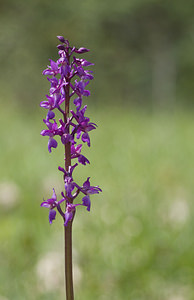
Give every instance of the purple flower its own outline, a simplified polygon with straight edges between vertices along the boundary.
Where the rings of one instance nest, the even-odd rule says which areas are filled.
[[[65,43],[66,41],[63,36],[57,36],[57,38],[58,38],[60,42]]]
[[[75,105],[78,111],[80,110],[82,103],[82,98],[80,97],[76,98],[75,98],[73,102]]]
[[[73,135],[69,133],[69,122],[64,123],[62,119],[59,119],[59,121],[61,125],[62,126],[58,129],[60,129],[61,141],[63,144],[67,144],[68,142],[72,142],[73,144],[74,137],[73,139]]]
[[[49,208],[49,222],[51,223],[56,219],[56,209],[64,220],[64,225],[67,226],[68,222],[72,221],[74,216],[76,207],[79,205],[85,206],[89,212],[91,206],[90,197],[91,194],[98,194],[102,190],[97,186],[90,186],[89,176],[81,188],[74,180],[73,177],[73,171],[78,164],[71,165],[71,160],[77,158],[80,164],[85,165],[90,163],[88,159],[81,153],[82,148],[82,144],[77,144],[75,139],[80,139],[90,147],[90,141],[89,132],[97,128],[97,124],[90,122],[90,118],[85,116],[87,105],[82,108],[82,98],[90,96],[90,92],[87,88],[89,83],[93,78],[93,72],[87,68],[94,64],[84,59],[75,57],[74,55],[88,52],[89,50],[83,47],[78,48],[69,46],[69,41],[62,36],[56,36],[61,43],[57,46],[59,56],[56,61],[50,59],[50,65],[43,71],[43,75],[46,75],[50,85],[49,93],[44,101],[41,101],[40,106],[48,110],[47,112],[46,119],[43,120],[48,128],[41,131],[41,136],[49,136],[48,145],[48,151],[51,152],[52,148],[57,148],[58,144],[55,136],[59,136],[62,144],[65,145],[65,168],[57,167],[63,174],[65,194],[62,191],[62,199],[58,202],[54,188],[52,198],[42,202],[41,206]],[[73,202],[81,191],[84,195],[82,198],[82,204],[74,204]],[[66,209],[64,213],[60,205],[62,201],[66,201]],[[71,104],[75,104],[75,111],[69,109]],[[61,114],[59,120],[56,122],[56,115]],[[71,117],[68,113],[71,112]],[[56,108],[57,113],[54,112]]]
[[[85,90],[85,86],[89,84],[89,81],[85,82],[83,80],[79,81],[75,80],[75,85],[73,86],[72,84],[71,86],[74,91],[79,97],[84,96],[90,96],[90,92],[89,90]]]
[[[59,80],[55,77],[51,78],[47,78],[48,80],[51,84],[50,90],[50,94],[61,94],[59,93],[63,94],[64,85],[65,87],[68,83],[63,80],[63,78],[59,79]],[[64,102],[64,99],[63,100]]]
[[[53,209],[55,208],[66,199],[63,198],[59,201],[57,201],[57,199],[55,191],[53,187],[53,193],[52,198],[46,200],[41,203],[41,207],[45,207],[50,209],[49,212],[49,223],[52,224],[52,222],[55,218],[56,216],[56,211]]]
[[[79,138],[81,134],[81,132],[83,132],[82,137],[82,141],[87,143],[87,144],[89,148],[91,144],[90,143],[90,138],[88,132],[97,128],[95,127],[98,126],[94,123],[92,123],[87,120],[85,121],[80,123],[78,128],[77,131],[77,138]]]
[[[48,199],[47,200],[42,202],[41,205],[41,207],[46,207],[52,209],[56,207],[57,205],[57,199],[56,194],[54,188],[53,189],[53,193],[52,198]]]
[[[89,164],[90,163],[88,159],[84,156],[81,154],[82,144],[81,144],[74,146],[74,144],[72,144],[71,147],[71,158],[74,159],[74,158],[78,158],[78,162],[84,165],[86,165],[87,162]]]
[[[40,104],[40,106],[47,109],[52,110],[55,108],[57,108],[63,103],[65,99],[62,95],[55,93],[51,95],[52,96],[46,95],[46,96],[48,100],[46,101],[42,101]]]
[[[67,197],[71,198],[72,197],[72,193],[75,187],[75,183],[74,183],[72,175],[73,171],[78,164],[76,163],[75,165],[71,166],[69,166],[69,169],[67,173],[65,170],[65,169],[59,166],[58,169],[64,173],[64,180],[66,193]]]
[[[72,204],[68,201],[66,201],[67,204],[66,205],[65,220],[64,226],[67,226],[68,225],[68,221],[69,222],[72,220],[75,213],[75,209],[77,205],[78,206],[82,204]]]
[[[44,70],[42,74],[45,75],[51,75],[55,76],[59,73],[59,69],[57,63],[56,63],[52,60],[50,58],[50,65],[48,65],[48,68]]]
[[[92,80],[94,77],[91,75],[92,71],[87,70],[83,70],[85,69],[81,66],[83,65],[78,65],[77,67],[74,63],[75,74],[79,76],[82,80],[81,82],[83,82],[83,80]]]
[[[74,61],[75,64],[79,66],[85,66],[83,67],[87,66],[94,65],[94,64],[84,59],[80,59],[73,57]]]
[[[91,204],[90,197],[89,196],[85,196],[82,198],[82,202],[84,206],[86,206],[88,211],[90,211]]]
[[[48,150],[50,154],[51,152],[51,148],[57,148],[58,143],[57,142],[54,138],[50,137],[48,143]]]
[[[69,42],[66,38],[65,40],[63,36],[57,36],[58,39],[60,39],[58,40],[64,44],[60,45],[56,46],[60,49],[60,47],[58,46],[63,46],[65,50],[68,50],[69,46]]]
[[[97,186],[91,186],[90,183],[90,177],[88,177],[86,181],[84,183],[82,188],[81,189],[82,192],[87,195],[94,194],[100,194],[98,193],[103,191]]]
[[[43,120],[46,125],[47,125],[48,129],[46,130],[42,130],[41,133],[42,136],[49,136],[48,147],[48,151],[51,152],[51,148],[56,148],[58,144],[56,140],[52,137],[59,134],[59,131],[58,126],[55,120],[54,121],[53,123],[49,122],[51,121]]]
[[[91,186],[90,184],[90,180],[89,182],[90,177],[88,177],[86,181],[84,183],[82,188],[80,188],[81,192],[85,194],[86,196],[83,197],[82,200],[83,205],[86,206],[88,211],[90,211],[91,201],[90,203],[90,198],[89,196],[93,194],[100,194],[98,193],[103,191],[97,186]]]
[[[52,224],[52,221],[55,220],[56,215],[56,211],[52,209],[49,211],[49,223]]]
[[[69,65],[69,61],[66,55],[65,51],[61,51],[60,53],[60,57],[57,61],[57,62],[59,66],[59,72],[64,80],[64,77],[67,78],[69,77],[72,70],[71,71],[71,66]]]
[[[90,120],[89,118],[84,116],[85,110],[86,112],[87,104],[84,108],[79,111],[77,110],[76,114],[75,112],[71,110],[71,112],[76,121],[77,121],[78,125],[74,127],[74,129],[77,133],[77,139],[79,139],[81,135],[82,134],[82,141],[87,143],[87,144],[90,148],[90,138],[88,132],[92,130],[96,129],[97,125],[95,123],[89,122]],[[82,133],[83,132],[83,135]]]
[[[54,102],[54,97],[52,97],[48,95],[46,95],[46,96],[48,100],[46,101],[44,101],[40,102],[40,106],[47,109],[51,109],[50,110],[55,108],[55,103],[54,105],[55,100]]]
[[[91,203],[90,199],[90,195],[95,194],[100,194],[98,193],[103,191],[97,186],[91,186],[90,183],[90,177],[88,177],[86,181],[83,183],[83,187],[81,187],[75,183],[75,188],[76,186],[78,190],[84,194],[86,195],[82,198],[82,205],[87,207],[87,210],[90,211]]]
[[[53,111],[49,110],[47,114],[46,121],[50,121],[49,120],[54,118],[55,117],[55,113]]]
[[[89,121],[90,119],[84,116],[86,109],[87,109],[87,105],[86,105],[80,110],[77,109],[76,114],[72,109],[71,112],[73,116],[77,122],[78,124],[87,120]]]
[[[87,49],[83,47],[82,47],[78,49],[75,48],[74,52],[78,53],[82,53],[89,52],[89,49]]]

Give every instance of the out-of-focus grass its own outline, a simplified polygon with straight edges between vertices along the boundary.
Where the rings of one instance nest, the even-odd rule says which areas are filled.
[[[170,300],[174,299],[189,300],[194,298],[193,281],[194,283],[193,192],[194,188],[193,181],[194,146],[193,138],[194,120],[191,113],[180,111],[174,114],[157,114],[151,115],[140,111],[114,107],[87,113],[93,115],[92,120],[99,125],[98,130],[91,132],[92,147],[83,149],[91,162],[91,166],[81,166],[75,172],[75,179],[81,184],[86,177],[91,176],[92,185],[99,184],[103,191],[102,195],[93,195],[92,200],[92,209],[89,214],[83,207],[78,210],[75,218],[73,235],[75,282],[75,299],[112,300],[124,299],[141,300]],[[0,116],[1,123],[0,134],[0,163],[1,169],[0,182],[0,298],[11,300],[35,300],[64,299],[63,274],[63,231],[62,220],[58,217],[53,225],[49,226],[47,209],[39,208],[42,198],[51,195],[54,186],[59,196],[62,186],[62,178],[56,168],[63,162],[62,146],[49,154],[47,150],[47,138],[39,135],[42,125],[41,116],[31,115],[1,107]]]

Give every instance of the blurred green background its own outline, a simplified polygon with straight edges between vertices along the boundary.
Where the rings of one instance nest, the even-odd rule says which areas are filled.
[[[193,1],[120,0],[116,2],[108,0],[91,1],[0,0],[0,60],[1,64],[0,81],[0,164],[1,168],[0,179],[0,300],[39,300],[64,299],[63,250],[63,227],[60,217],[51,227],[48,222],[48,210],[39,207],[42,199],[51,196],[53,186],[59,196],[63,187],[62,179],[56,168],[63,162],[63,148],[59,147],[49,155],[47,148],[47,138],[40,137],[40,132],[44,127],[42,120],[46,112],[38,106],[48,92],[49,84],[41,74],[50,59],[57,60],[57,35],[64,35],[74,46],[92,49],[85,57],[94,63],[95,80],[89,85],[93,95],[84,101],[88,104],[88,116],[100,126],[91,134],[92,148],[83,150],[91,162],[90,166],[80,168],[74,177],[80,184],[90,175],[92,185],[99,184],[103,191],[102,195],[92,197],[92,209],[90,213],[80,207],[74,222],[73,240],[75,299],[94,300],[194,300],[194,240],[193,236],[194,216],[193,197],[194,129],[193,106],[194,80],[194,10]]]

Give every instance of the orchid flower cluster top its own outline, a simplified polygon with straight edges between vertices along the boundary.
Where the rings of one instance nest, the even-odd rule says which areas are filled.
[[[97,128],[97,124],[90,122],[90,118],[84,116],[88,105],[82,106],[82,101],[84,96],[88,97],[90,94],[86,87],[93,78],[92,71],[84,69],[94,64],[82,58],[75,57],[75,55],[88,52],[89,50],[85,48],[70,47],[69,42],[62,36],[57,36],[61,44],[57,46],[59,57],[56,62],[50,59],[50,65],[43,71],[43,75],[49,76],[47,78],[50,83],[50,88],[49,95],[46,95],[46,100],[41,102],[40,106],[48,110],[46,117],[43,121],[48,128],[41,131],[41,136],[48,136],[48,151],[57,148],[59,140],[66,148],[69,144],[69,154],[65,153],[65,161],[69,161],[66,169],[60,166],[57,168],[62,172],[64,180],[64,191],[61,192],[61,199],[58,201],[54,187],[52,198],[42,202],[41,206],[49,208],[49,222],[52,223],[56,216],[56,210],[60,213],[64,220],[64,225],[67,226],[68,222],[72,221],[77,206],[85,206],[89,212],[91,204],[90,197],[91,194],[97,194],[102,191],[99,187],[90,185],[90,176],[81,186],[76,183],[73,178],[73,173],[78,164],[86,165],[90,163],[88,159],[81,153],[82,148],[82,144],[78,143],[79,139],[90,147],[90,139],[89,132]],[[74,203],[75,198],[81,193],[83,195],[82,199],[82,203]],[[61,204],[65,201],[65,212],[62,211]],[[59,112],[60,118],[56,121],[56,112]],[[69,109],[71,101],[74,108],[73,111]],[[71,160],[78,160],[75,164],[71,166]]]

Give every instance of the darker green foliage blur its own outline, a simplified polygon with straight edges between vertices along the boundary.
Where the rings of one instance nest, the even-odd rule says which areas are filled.
[[[94,102],[116,102],[124,105],[128,103],[149,107],[164,107],[171,108],[179,104],[192,106],[194,71],[194,61],[193,50],[194,46],[193,33],[193,18],[194,10],[193,1],[174,1],[133,0],[129,1],[125,0],[114,2],[110,0],[102,1],[63,1],[29,0],[25,1],[1,0],[0,5],[0,26],[1,30],[0,47],[1,74],[0,85],[3,95],[13,98],[26,108],[35,110],[39,102],[47,92],[49,85],[41,75],[42,70],[46,67],[49,58],[56,59],[56,48],[57,42],[56,35],[63,35],[78,47],[82,45],[92,50],[86,57],[95,62],[95,92],[93,92]]]

